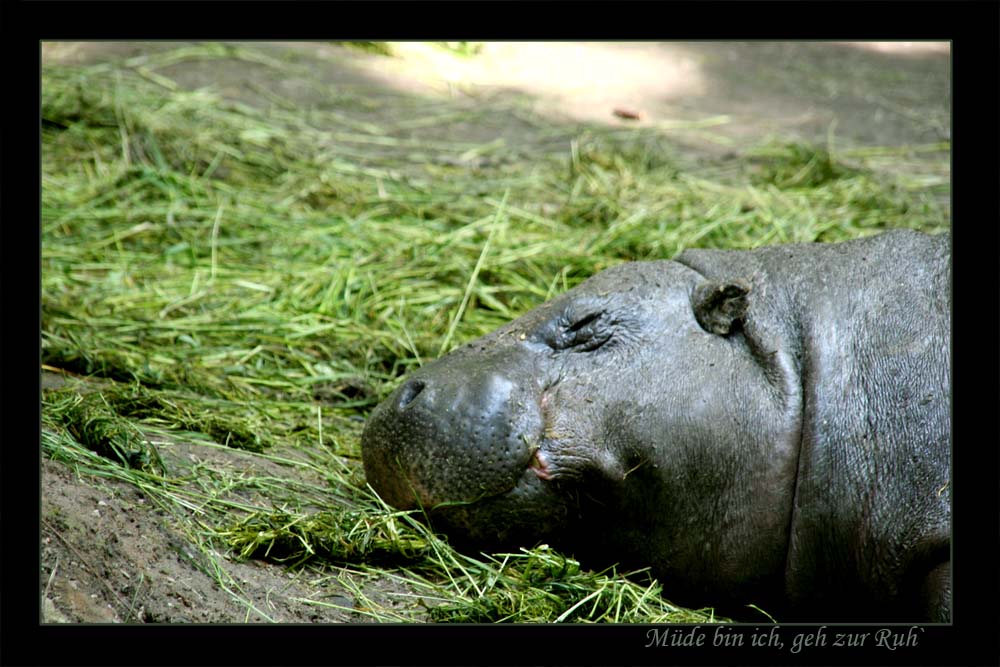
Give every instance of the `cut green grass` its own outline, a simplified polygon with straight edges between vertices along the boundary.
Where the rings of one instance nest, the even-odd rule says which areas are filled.
[[[169,73],[186,63],[236,61],[304,77],[303,66],[244,48],[208,44],[89,67],[45,66],[42,81],[42,362],[52,369],[93,379],[44,392],[42,452],[90,477],[113,479],[139,488],[181,528],[220,587],[239,596],[219,558],[262,558],[329,578],[333,563],[361,574],[340,584],[355,587],[356,610],[376,619],[478,622],[711,622],[712,614],[673,608],[645,574],[596,573],[547,548],[473,558],[456,552],[412,515],[385,508],[364,486],[358,442],[364,417],[409,371],[577,284],[595,272],[623,261],[670,258],[687,246],[746,248],[776,242],[845,240],[897,226],[936,232],[949,228],[947,146],[843,149],[773,141],[721,162],[680,157],[656,129],[601,130],[550,124],[523,111],[401,96],[390,109],[383,100],[334,91],[324,104],[307,109],[269,89],[258,106],[228,99],[212,88],[186,90]],[[178,442],[308,472],[321,482],[307,483],[258,470],[182,464],[169,454]],[[506,115],[530,128],[519,145],[499,136],[464,140],[439,131],[443,123],[491,127]],[[415,597],[404,608],[379,608],[358,582],[370,576],[404,583]],[[922,167],[895,174],[882,169],[889,160],[917,160]],[[303,603],[324,605],[320,595]]]

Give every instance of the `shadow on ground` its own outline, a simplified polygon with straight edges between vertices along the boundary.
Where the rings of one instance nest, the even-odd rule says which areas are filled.
[[[304,107],[335,108],[356,107],[374,123],[399,121],[413,106],[413,98],[449,102],[457,111],[473,105],[495,105],[498,117],[487,127],[445,120],[420,127],[420,136],[473,142],[502,138],[513,146],[537,140],[537,127],[521,116],[501,113],[516,102],[552,122],[578,122],[658,128],[690,149],[714,153],[729,146],[758,142],[770,134],[825,142],[831,134],[847,145],[916,145],[950,140],[950,52],[946,43],[875,43],[798,42],[562,43],[486,43],[478,57],[462,58],[423,43],[395,44],[396,57],[374,55],[328,43],[233,43],[260,56],[256,63],[242,58],[181,61],[160,71],[185,88],[211,87],[228,98],[259,105],[273,104],[276,97],[291,99]],[[56,43],[43,45],[44,62],[142,66],[143,56],[175,50],[181,43]],[[638,119],[616,117],[615,110],[634,112]],[[691,133],[691,123],[704,123],[703,131]]]

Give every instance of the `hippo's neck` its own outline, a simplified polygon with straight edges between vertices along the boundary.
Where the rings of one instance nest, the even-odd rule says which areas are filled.
[[[947,447],[939,446],[950,439],[948,359],[950,338],[948,329],[950,256],[946,237],[929,237],[903,232],[845,244],[813,246],[793,262],[775,260],[782,250],[779,246],[760,253],[769,273],[768,284],[780,286],[771,293],[779,307],[771,313],[792,338],[802,397],[801,440],[785,580],[791,603],[832,608],[876,594],[889,601],[905,593],[889,585],[915,566],[901,554],[935,550],[934,544],[944,544],[950,524],[947,497]],[[805,271],[795,262],[808,262],[820,270]],[[829,591],[824,600],[816,600],[814,590]],[[908,508],[899,507],[903,498],[916,498]],[[895,572],[878,571],[890,562]]]

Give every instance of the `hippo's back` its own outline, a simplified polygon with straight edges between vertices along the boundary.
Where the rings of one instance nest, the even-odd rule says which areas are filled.
[[[788,574],[791,598],[814,600],[813,589],[838,591],[822,580],[825,572],[836,571],[843,562],[855,565],[859,586],[901,606],[928,605],[921,597],[927,572],[950,560],[950,326],[951,302],[949,237],[897,232],[859,243],[860,251],[838,269],[847,291],[831,310],[816,306],[806,328],[808,354],[803,358],[804,427]],[[844,590],[839,595],[849,599],[854,591]]]
[[[943,586],[950,573],[950,322],[951,318],[950,237],[900,230],[847,243],[774,246],[745,253],[729,271],[751,275],[764,292],[757,315],[771,319],[789,340],[800,376],[803,409],[801,446],[786,575],[787,595],[794,606],[814,609],[818,617],[831,607],[846,607],[876,595],[881,606],[926,607],[931,617],[947,619],[940,593],[928,592],[928,586]],[[697,251],[680,257],[706,270],[717,264]]]

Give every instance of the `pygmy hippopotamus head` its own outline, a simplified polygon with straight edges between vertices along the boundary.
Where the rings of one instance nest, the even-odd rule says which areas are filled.
[[[679,262],[626,263],[607,270],[503,327],[415,371],[372,414],[363,433],[363,460],[368,481],[384,500],[397,508],[421,508],[458,543],[488,548],[548,542],[582,555],[599,555],[604,561],[647,562],[653,542],[657,564],[685,571],[685,578],[731,579],[733,587],[747,583],[742,563],[749,558],[771,573],[784,561],[790,517],[798,427],[797,390],[787,388],[780,363],[746,340],[741,330],[749,287],[739,282],[715,283]],[[691,544],[671,536],[699,526],[704,535]],[[708,573],[704,559],[717,559]]]

